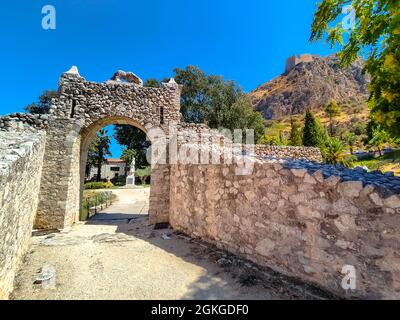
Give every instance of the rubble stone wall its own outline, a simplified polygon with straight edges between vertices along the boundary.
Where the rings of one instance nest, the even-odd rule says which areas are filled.
[[[0,132],[0,299],[6,299],[13,288],[14,277],[22,258],[28,247],[38,203],[44,151],[45,149],[45,132],[29,133],[22,133]]]
[[[311,161],[322,162],[322,155],[319,148],[311,147],[283,146],[274,146],[268,145],[257,144],[249,146],[253,149],[255,156],[265,158],[276,159],[306,160]],[[191,143],[196,144],[201,143],[204,139],[205,134],[207,134],[209,140],[215,144],[221,144],[223,147],[227,141],[229,145],[232,143],[232,139],[227,138],[216,129],[211,129],[205,124],[184,123],[180,123],[177,134],[177,140],[179,144]],[[246,149],[246,145],[241,145],[242,149]],[[237,144],[233,144],[234,146],[238,146]]]
[[[313,283],[345,297],[385,298],[400,299],[400,178],[392,177],[300,161],[256,161],[252,175],[243,176],[235,175],[235,165],[171,165],[171,191],[170,222],[173,227],[192,236],[199,237],[227,250],[288,275]],[[356,290],[345,291],[341,285],[344,275],[340,273],[345,265],[354,266],[356,273]]]

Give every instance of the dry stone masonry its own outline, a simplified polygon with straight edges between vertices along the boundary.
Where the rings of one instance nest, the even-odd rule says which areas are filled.
[[[13,287],[14,276],[24,254],[28,248],[31,233],[37,209],[45,143],[45,133],[20,133],[0,132],[0,299],[7,298]]]
[[[7,131],[11,132],[20,131],[34,131],[46,129],[48,124],[49,116],[48,114],[34,114],[16,113],[15,113],[0,117],[0,131]]]
[[[352,175],[350,171],[343,173],[333,167],[299,162],[268,160],[257,160],[252,174],[248,176],[235,175],[235,165],[173,165],[171,169],[171,193],[170,224],[176,229],[211,242],[220,247],[288,275],[315,283],[344,297],[400,299],[400,218],[400,178],[388,178],[387,183],[378,178],[368,177],[364,179],[361,174]],[[348,264],[356,269],[356,290],[347,293],[341,286],[342,277],[341,270]]]
[[[12,288],[13,275],[26,248],[33,222],[36,228],[49,229],[61,229],[71,225],[79,219],[80,207],[88,146],[98,130],[109,124],[128,124],[138,127],[148,134],[154,146],[156,139],[150,132],[155,128],[161,128],[167,135],[167,141],[186,153],[197,150],[196,158],[207,157],[226,161],[227,151],[240,149],[232,160],[245,159],[252,170],[238,175],[238,163],[201,164],[197,162],[185,163],[174,162],[169,148],[164,153],[167,162],[155,165],[152,170],[149,218],[151,223],[168,222],[177,230],[199,237],[275,270],[312,282],[345,297],[400,298],[400,234],[400,178],[367,172],[361,169],[353,170],[321,164],[321,152],[315,148],[283,147],[252,145],[247,154],[248,146],[234,144],[215,130],[209,138],[210,148],[198,145],[200,137],[211,130],[205,125],[181,123],[180,106],[181,87],[173,79],[159,88],[143,87],[141,79],[132,73],[119,71],[109,80],[102,83],[89,82],[79,75],[77,68],[73,67],[61,76],[57,98],[53,99],[49,115],[34,115],[18,113],[0,117],[0,256],[0,297],[6,297]],[[347,293],[341,286],[343,276],[339,273],[345,265],[353,265],[357,273],[357,289]]]

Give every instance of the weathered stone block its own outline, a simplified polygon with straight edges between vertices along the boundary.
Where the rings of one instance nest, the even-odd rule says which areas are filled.
[[[363,185],[361,181],[347,181],[339,184],[338,189],[339,193],[344,197],[353,198],[355,198],[359,196],[362,189],[363,189]]]
[[[397,195],[393,195],[385,199],[384,200],[384,204],[390,208],[395,209],[399,209],[400,207],[400,197]]]

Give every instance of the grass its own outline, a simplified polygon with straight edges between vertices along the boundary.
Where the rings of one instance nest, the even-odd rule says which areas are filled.
[[[393,171],[396,176],[400,176],[400,150],[395,150],[397,151],[390,152],[378,157],[368,156],[353,163],[354,166],[365,166],[369,168],[367,169],[374,170],[379,170],[383,172]]]
[[[341,114],[333,118],[334,126],[340,126],[348,130],[352,128],[354,124],[351,122],[355,119],[360,122],[368,122],[369,111],[368,107],[364,105],[360,105],[352,106],[345,105],[341,107]],[[281,131],[286,134],[290,133],[291,125],[291,116],[285,116],[278,120],[266,120],[267,134],[272,134],[276,131]],[[317,111],[313,110],[314,114],[327,129],[330,123],[330,119],[323,110]],[[292,117],[300,123],[304,125],[304,112],[303,114],[293,115]]]
[[[88,217],[88,208],[90,208],[96,205],[100,205],[105,204],[108,200],[104,193],[105,192],[89,190],[84,190],[83,197],[82,209],[81,218],[82,221],[86,221]],[[116,195],[112,194],[111,199],[111,201],[115,201],[116,197]]]

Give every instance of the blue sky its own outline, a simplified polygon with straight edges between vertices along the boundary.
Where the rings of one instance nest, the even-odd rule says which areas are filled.
[[[27,1],[15,0],[10,2],[2,1],[0,5],[1,72],[0,83],[0,115],[23,110],[23,106],[34,101],[44,89],[56,89],[59,76],[73,65],[77,65],[82,76],[91,81],[103,81],[109,79],[117,69],[136,72],[142,79],[171,77],[173,68],[196,65],[208,73],[222,75],[227,79],[236,80],[247,92],[282,73],[286,58],[294,54],[309,53],[325,55],[333,52],[324,42],[309,44],[309,39],[312,16],[316,6],[317,0],[249,0],[245,1],[223,0],[129,0],[112,1],[100,0]],[[57,16],[56,30],[44,30],[41,26],[41,8],[47,4],[55,5]]]

